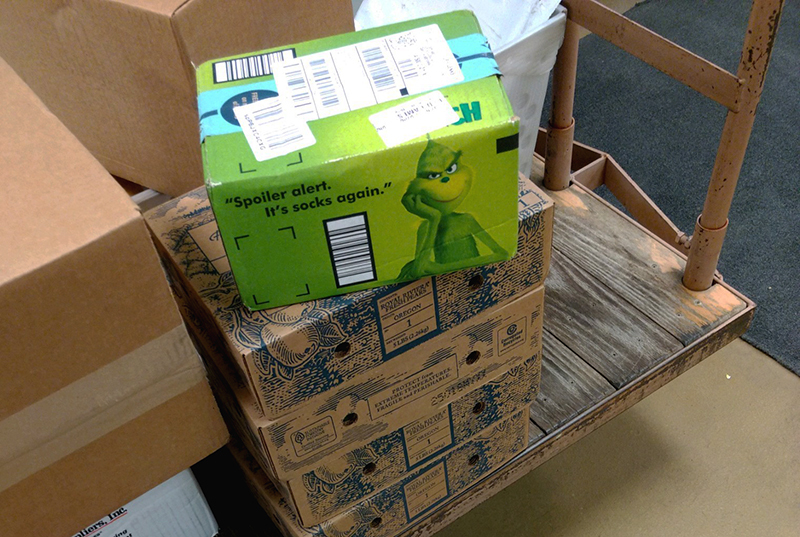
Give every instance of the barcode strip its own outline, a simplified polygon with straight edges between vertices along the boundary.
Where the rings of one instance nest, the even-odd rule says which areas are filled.
[[[291,48],[268,53],[249,56],[216,62],[213,65],[214,83],[217,84],[271,75],[275,64],[287,61],[295,58],[295,49]]]
[[[374,86],[377,91],[386,91],[398,88],[396,82],[383,51],[379,46],[364,49],[361,52],[365,66]]]
[[[337,287],[341,287],[376,280],[376,275],[366,213],[361,213],[324,221],[326,235],[327,239]]]
[[[309,86],[308,80],[305,74],[301,61],[297,61],[284,64],[283,69],[288,87],[289,93],[289,98],[297,116],[300,117],[307,116],[312,119],[316,119],[318,117]]]

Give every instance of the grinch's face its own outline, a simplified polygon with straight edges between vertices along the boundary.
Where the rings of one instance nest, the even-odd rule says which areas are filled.
[[[453,151],[436,143],[435,147],[430,144],[418,161],[417,176],[409,185],[408,192],[421,195],[425,203],[439,210],[444,214],[454,211],[462,202],[469,192],[472,182],[472,170],[461,162],[461,151]]]

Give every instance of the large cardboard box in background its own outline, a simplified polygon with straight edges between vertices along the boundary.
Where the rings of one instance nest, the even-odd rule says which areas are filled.
[[[205,378],[205,373],[182,323],[143,220],[133,202],[73,135],[53,116],[5,62],[0,59],[0,83],[5,101],[0,109],[0,245],[0,290],[2,370],[0,377],[0,518],[3,536],[32,535],[70,535],[193,464],[226,443],[227,434]]]
[[[174,196],[202,184],[202,176],[193,66],[212,58],[296,42],[353,30],[352,7],[350,0],[305,0],[298,2],[272,0],[78,0],[0,1],[0,53],[46,104],[111,173]]]

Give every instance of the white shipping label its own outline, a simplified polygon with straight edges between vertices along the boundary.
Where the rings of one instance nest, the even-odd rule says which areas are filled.
[[[459,117],[440,91],[435,91],[423,96],[371,115],[369,119],[386,145],[390,147],[400,144],[449,125],[458,121]]]
[[[286,108],[292,108],[298,118],[307,121],[327,117],[447,86],[464,80],[463,74],[438,25],[436,24],[278,63],[273,66],[274,77],[279,96]]]
[[[285,155],[312,145],[317,142],[305,121],[298,118],[293,108],[284,106],[281,99],[274,97],[242,106],[234,107],[233,111],[254,154],[256,160],[262,161]]]

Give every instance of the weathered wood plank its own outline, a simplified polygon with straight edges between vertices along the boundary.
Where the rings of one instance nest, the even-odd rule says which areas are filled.
[[[484,501],[516,481],[570,445],[584,437],[718,350],[745,332],[753,317],[753,307],[749,304],[746,309],[656,366],[634,382],[615,392],[541,440],[529,446],[525,452],[460,496],[448,502],[402,534],[402,537],[429,537]]]
[[[546,433],[534,423],[532,421],[529,425],[529,435],[528,433],[529,441],[529,445],[530,445],[540,440],[544,437]]]
[[[551,270],[546,281],[547,295],[545,302],[545,315],[547,330],[608,380],[612,385],[619,388],[681,348],[682,344],[626,301],[610,290],[560,252],[554,251],[551,260]]]
[[[614,209],[582,186],[574,185],[560,192],[546,191],[556,201],[553,248],[562,253],[669,332],[685,345],[695,340],[746,307],[745,303],[723,286],[716,284],[706,291],[690,291],[683,286],[681,280],[685,262],[683,257],[647,233],[638,225]]]
[[[615,390],[609,382],[545,329],[543,336],[543,360],[540,392],[536,400],[531,406],[530,416],[534,423],[548,433],[573,418],[587,408],[592,406]]]

